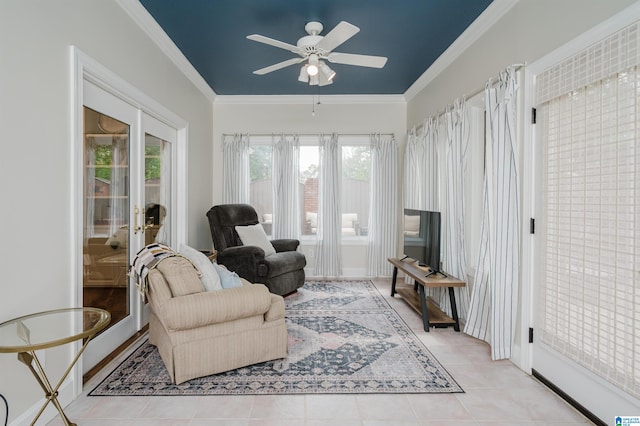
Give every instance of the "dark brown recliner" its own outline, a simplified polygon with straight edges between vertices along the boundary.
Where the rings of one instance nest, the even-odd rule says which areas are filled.
[[[253,283],[264,283],[273,294],[286,295],[295,291],[304,284],[306,259],[302,253],[296,251],[300,240],[292,239],[282,239],[270,240],[277,253],[266,256],[264,250],[255,246],[244,246],[234,227],[259,224],[257,213],[252,206],[245,204],[214,205],[207,213],[214,247],[217,251],[217,262],[225,266],[230,270],[235,272],[241,277]]]

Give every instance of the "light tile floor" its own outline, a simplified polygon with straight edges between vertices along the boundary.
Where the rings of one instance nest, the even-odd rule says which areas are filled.
[[[83,394],[64,409],[71,420],[84,426],[128,425],[253,426],[301,426],[374,426],[481,425],[591,425],[592,423],[532,377],[524,373],[509,361],[491,361],[487,344],[450,328],[433,330],[428,333],[423,331],[421,318],[400,297],[390,298],[390,280],[375,280],[376,284],[382,293],[417,335],[464,389],[465,393],[451,394],[343,395],[235,396],[169,397],[87,397],[86,393],[129,353],[124,353],[102,372],[85,385]],[[57,417],[48,424],[57,426],[64,423]]]

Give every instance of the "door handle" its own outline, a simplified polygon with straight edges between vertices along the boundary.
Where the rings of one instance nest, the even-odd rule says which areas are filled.
[[[144,230],[139,226],[138,221],[138,216],[140,213],[140,209],[136,206],[134,206],[134,226],[133,231],[134,229],[134,235],[138,233],[138,231],[140,231],[144,232]]]

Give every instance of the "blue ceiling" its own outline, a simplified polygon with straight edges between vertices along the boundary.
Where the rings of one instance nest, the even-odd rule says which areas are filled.
[[[187,0],[139,0],[217,95],[367,94],[403,94],[486,8],[492,0]],[[334,50],[338,52],[382,56],[389,57],[386,65],[381,69],[335,64],[330,64],[337,74],[332,85],[318,87],[299,82],[297,78],[301,65],[295,65],[264,75],[254,75],[253,71],[297,56],[288,51],[246,39],[248,34],[258,34],[294,45],[299,38],[306,35],[304,27],[308,21],[319,21],[325,26],[321,35],[325,35],[337,24],[343,20],[360,27],[360,32]]]

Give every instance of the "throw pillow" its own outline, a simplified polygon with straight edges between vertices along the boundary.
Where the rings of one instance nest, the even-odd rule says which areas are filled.
[[[261,224],[255,224],[257,225],[239,226],[235,226],[235,229],[239,236],[244,246],[256,246],[263,249],[265,253],[265,256],[276,253],[275,249],[269,240]]]
[[[219,276],[211,261],[209,260],[205,254],[187,245],[181,244],[179,248],[179,253],[189,259],[199,270],[201,274],[200,279],[204,287],[208,291],[221,290],[222,287]]]
[[[204,289],[197,272],[192,263],[188,260],[179,256],[172,256],[163,259],[157,264],[156,269],[161,272],[167,282],[174,297],[187,295],[204,291]]]
[[[222,287],[224,289],[232,288],[237,287],[241,287],[242,283],[239,276],[234,272],[228,270],[225,266],[213,263],[213,266],[217,272],[219,276]]]

